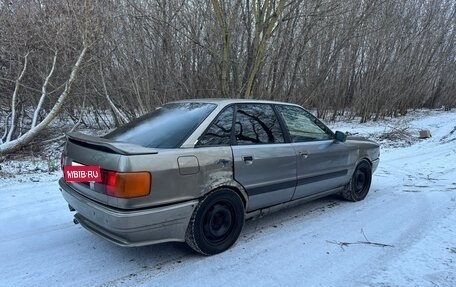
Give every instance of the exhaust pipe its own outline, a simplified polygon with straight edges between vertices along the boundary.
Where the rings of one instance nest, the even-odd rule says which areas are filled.
[[[75,217],[73,220],[73,223],[77,225],[78,223],[79,225],[79,222]]]

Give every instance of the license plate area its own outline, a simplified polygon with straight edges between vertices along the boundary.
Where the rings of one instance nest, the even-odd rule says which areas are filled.
[[[101,171],[100,166],[93,166],[85,165],[72,161],[70,165],[64,167],[64,175],[65,181],[70,182],[89,182],[87,183],[101,182],[102,180],[101,175]]]

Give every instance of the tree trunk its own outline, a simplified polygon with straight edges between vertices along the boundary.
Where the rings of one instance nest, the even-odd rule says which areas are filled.
[[[66,99],[70,93],[72,85],[77,78],[80,67],[88,48],[85,42],[83,48],[81,51],[76,62],[73,67],[69,78],[65,86],[64,91],[60,95],[48,115],[37,125],[33,128],[29,130],[21,136],[13,140],[5,142],[6,143],[0,145],[0,156],[17,150],[21,148],[32,141],[39,133],[41,131],[48,126],[57,115],[62,107]]]

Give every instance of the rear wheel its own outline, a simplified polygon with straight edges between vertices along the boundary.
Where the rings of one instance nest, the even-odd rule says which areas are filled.
[[[244,205],[239,195],[230,189],[219,189],[209,194],[203,198],[195,209],[188,226],[186,233],[186,243],[197,252],[206,255],[216,254],[224,251],[231,247],[236,241],[242,229],[244,222]]]
[[[368,162],[364,160],[358,164],[354,172],[350,182],[346,188],[341,194],[344,199],[351,201],[359,201],[364,199],[367,195],[369,191],[371,183],[372,177],[372,170],[371,166]]]

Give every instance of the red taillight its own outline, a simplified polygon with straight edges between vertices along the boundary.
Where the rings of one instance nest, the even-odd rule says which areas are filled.
[[[106,190],[106,194],[110,196],[115,196],[116,180],[116,172],[110,171],[106,171],[105,180]]]
[[[151,179],[150,173],[146,172],[128,172],[130,173],[109,171],[103,170],[104,176],[102,176],[102,181],[105,186],[106,194],[113,197],[124,198],[132,198],[145,196],[150,193]]]

